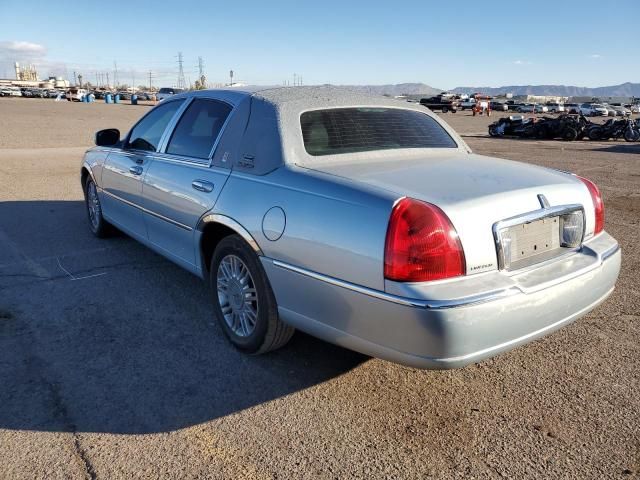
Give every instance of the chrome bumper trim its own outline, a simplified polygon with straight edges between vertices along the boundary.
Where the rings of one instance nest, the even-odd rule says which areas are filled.
[[[446,309],[474,305],[497,300],[519,294],[529,294],[555,285],[559,282],[548,283],[539,288],[533,289],[529,291],[516,286],[512,286],[455,299],[439,300],[424,300],[409,298],[384,292],[345,281],[277,260],[264,258],[276,266],[333,285],[386,301],[406,306],[427,309]],[[578,276],[585,274],[602,265],[604,261],[613,256],[621,249],[617,243],[599,255],[600,261],[587,268],[561,279],[561,281],[567,281]]]
[[[512,287],[461,298],[443,301],[435,300],[422,300],[403,297],[387,293],[341,280],[283,262],[271,259],[271,261],[275,266],[331,284],[339,287],[347,289],[376,298],[405,306],[429,309],[444,309],[465,306],[492,301],[522,293],[517,287]]]

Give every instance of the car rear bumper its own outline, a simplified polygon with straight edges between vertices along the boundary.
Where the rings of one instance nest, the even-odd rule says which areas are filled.
[[[604,232],[585,244],[581,251],[517,274],[492,272],[426,285],[409,285],[405,295],[390,294],[353,285],[271,259],[263,257],[262,261],[275,293],[281,318],[298,329],[341,346],[384,359],[414,367],[439,369],[456,368],[488,358],[545,335],[583,316],[607,298],[614,288],[620,269],[621,254],[617,242]]]

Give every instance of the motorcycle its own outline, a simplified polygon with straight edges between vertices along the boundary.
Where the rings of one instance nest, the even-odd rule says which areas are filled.
[[[593,140],[598,140],[605,141],[611,139],[623,138],[629,142],[634,142],[640,140],[640,131],[637,127],[637,123],[627,118],[619,120],[615,120],[611,119],[600,126],[592,128],[589,132],[589,138]]]

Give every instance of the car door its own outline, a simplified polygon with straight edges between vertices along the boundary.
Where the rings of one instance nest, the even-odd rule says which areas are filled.
[[[147,235],[142,212],[142,180],[152,160],[151,154],[156,152],[167,127],[184,102],[184,98],[159,105],[142,118],[133,128],[124,143],[122,148],[112,151],[107,158],[102,173],[101,180],[103,211],[105,218],[131,235],[140,239],[146,240]]]
[[[222,101],[208,98],[194,98],[188,104],[174,128],[166,137],[162,150],[156,154],[143,182],[144,209],[149,242],[164,254],[191,270],[197,269],[197,251],[194,245],[194,232],[201,216],[213,207],[230,173],[230,169],[213,163],[213,158],[217,145],[232,111],[232,106]]]

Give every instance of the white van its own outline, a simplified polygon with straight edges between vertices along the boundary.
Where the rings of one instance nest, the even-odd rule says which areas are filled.
[[[76,101],[80,102],[84,96],[88,94],[88,90],[80,88],[72,87],[65,93],[66,99],[69,101]]]

